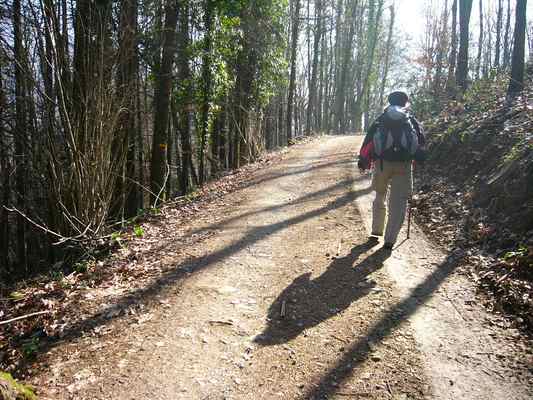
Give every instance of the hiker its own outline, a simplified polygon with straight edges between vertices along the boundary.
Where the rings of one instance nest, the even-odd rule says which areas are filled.
[[[358,166],[361,172],[373,167],[372,188],[376,193],[373,205],[372,227],[371,236],[382,236],[384,231],[386,210],[385,201],[390,185],[390,191],[388,205],[388,216],[384,239],[384,249],[392,250],[405,218],[406,206],[412,194],[412,168],[413,160],[423,162],[425,158],[425,139],[420,124],[408,110],[409,98],[407,94],[401,91],[396,91],[389,94],[388,99],[389,104],[384,111],[373,123],[368,130],[362,145],[359,155]]]

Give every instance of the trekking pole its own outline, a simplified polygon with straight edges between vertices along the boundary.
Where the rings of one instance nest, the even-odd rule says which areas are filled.
[[[415,165],[417,165],[413,163],[413,168],[412,172],[413,176],[413,182],[410,194],[408,201],[408,211],[407,230],[407,239],[410,239],[411,215],[412,217],[412,203],[413,197],[414,183],[414,179]]]
[[[412,194],[410,198],[408,201],[408,212],[407,231],[407,239],[410,239],[410,231],[411,223],[412,205]]]

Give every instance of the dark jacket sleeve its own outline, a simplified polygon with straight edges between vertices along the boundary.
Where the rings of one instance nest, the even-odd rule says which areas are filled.
[[[410,120],[416,132],[418,137],[419,147],[414,156],[414,160],[422,164],[426,161],[427,156],[426,149],[426,139],[421,125],[414,116],[410,116]]]
[[[420,147],[425,147],[426,143],[426,139],[421,125],[418,121],[414,116],[410,116],[410,120],[417,134],[419,142]]]

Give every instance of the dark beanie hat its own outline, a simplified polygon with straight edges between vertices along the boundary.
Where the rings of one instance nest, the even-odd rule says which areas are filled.
[[[405,106],[409,99],[408,95],[404,92],[400,91],[396,91],[389,94],[388,99],[389,104],[392,105],[401,106],[401,107]]]

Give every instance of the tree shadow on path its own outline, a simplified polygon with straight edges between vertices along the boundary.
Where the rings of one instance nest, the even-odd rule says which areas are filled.
[[[323,274],[314,279],[310,280],[311,271],[298,276],[286,289],[284,289],[269,308],[268,317],[268,324],[263,333],[257,336],[255,341],[262,345],[273,345],[287,342],[293,339],[308,328],[315,326],[345,310],[356,300],[368,294],[375,285],[374,281],[367,279],[368,275],[381,268],[391,252],[381,248],[354,266],[360,256],[378,244],[377,240],[370,240],[353,248],[348,255],[334,260]],[[282,306],[285,311],[285,316],[281,315]]]
[[[353,179],[342,180],[342,185],[338,183],[328,188],[315,192],[316,193],[323,193],[325,197],[328,192],[331,200],[318,207],[277,222],[263,226],[253,227],[244,234],[226,246],[203,257],[188,259],[176,265],[167,272],[146,287],[139,288],[116,300],[113,304],[109,305],[93,314],[75,322],[63,330],[60,336],[49,337],[40,348],[40,353],[46,353],[60,343],[70,341],[80,337],[96,327],[108,325],[111,321],[119,318],[128,307],[139,303],[147,304],[166,288],[176,285],[194,273],[210,268],[242,250],[265,239],[271,235],[325,214],[331,211],[341,209],[352,204],[355,199],[368,193],[371,188],[366,188],[355,191],[350,190],[338,193],[344,188],[349,187],[354,183]],[[270,208],[263,212],[271,212]],[[312,196],[312,193],[303,197]]]
[[[299,398],[302,400],[311,400],[328,399],[338,391],[339,386],[352,375],[359,366],[366,361],[371,352],[368,341],[378,344],[397,330],[423,305],[429,300],[447,278],[454,273],[460,262],[462,255],[451,254],[439,265],[433,271],[428,277],[414,288],[411,293],[386,310],[380,319],[370,326],[365,335],[349,346],[334,366],[323,375],[318,382],[309,385],[309,389]]]

